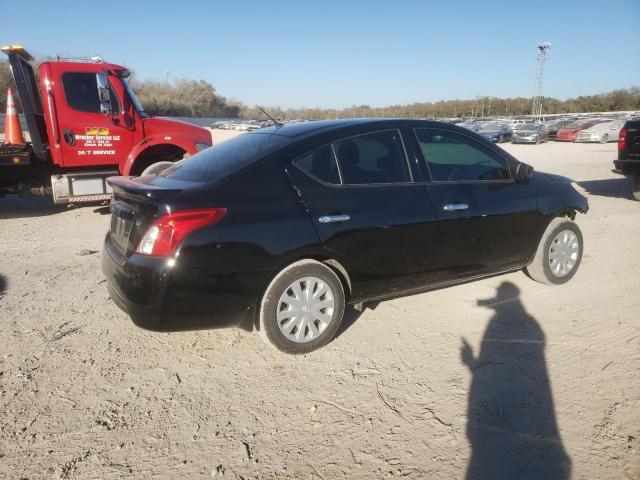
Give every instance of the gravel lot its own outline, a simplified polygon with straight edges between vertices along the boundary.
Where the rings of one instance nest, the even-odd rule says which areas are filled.
[[[570,470],[572,479],[640,478],[640,275],[640,203],[633,201],[628,183],[610,172],[616,145],[551,143],[543,145],[504,145],[506,149],[538,169],[573,177],[589,195],[591,211],[578,217],[586,242],[582,268],[569,284],[555,288],[533,282],[520,272],[387,302],[358,315],[352,314],[338,337],[322,350],[299,358],[283,355],[263,344],[258,335],[234,329],[165,334],[140,330],[109,300],[100,268],[101,243],[110,218],[99,208],[55,208],[46,200],[0,199],[0,478],[212,478],[375,478],[401,476],[418,479],[489,478],[527,478],[526,472],[543,464],[547,478],[561,477]]]

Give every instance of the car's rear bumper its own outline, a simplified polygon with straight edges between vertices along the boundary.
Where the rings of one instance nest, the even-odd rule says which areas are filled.
[[[640,160],[614,160],[614,168],[613,172],[624,175],[640,175]]]
[[[231,278],[227,275],[213,276],[195,276],[173,259],[158,258],[139,255],[125,256],[113,245],[108,234],[104,243],[102,258],[102,269],[108,283],[108,289],[115,304],[128,314],[136,325],[150,330],[171,331],[234,326],[240,326],[250,315],[257,300],[250,289],[238,284],[237,278]]]

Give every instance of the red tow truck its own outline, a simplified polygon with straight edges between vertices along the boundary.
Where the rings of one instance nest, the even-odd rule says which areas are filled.
[[[204,128],[171,119],[150,116],[146,113],[127,82],[130,72],[125,67],[105,62],[99,57],[46,61],[39,66],[39,81],[31,65],[32,57],[22,46],[9,46],[1,48],[8,56],[31,142],[22,145],[0,144],[0,195],[15,193],[25,196],[40,195],[52,195],[55,203],[95,202],[111,199],[111,190],[105,178],[116,175],[138,175],[151,173],[165,167],[167,162],[175,162],[187,154],[193,154],[212,145],[211,132]]]

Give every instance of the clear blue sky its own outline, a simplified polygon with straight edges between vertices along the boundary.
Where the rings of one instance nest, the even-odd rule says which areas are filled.
[[[384,105],[473,97],[477,94],[500,97],[531,96],[535,71],[537,41],[551,41],[553,45],[547,63],[543,93],[560,99],[640,84],[640,0],[482,1],[458,0],[338,1],[330,0],[304,1],[231,0],[221,1],[110,0],[105,2],[50,0],[0,1],[0,44],[20,43],[34,54],[98,55],[131,68],[139,78],[160,80],[181,78],[202,79],[212,83],[221,94],[250,104],[339,108],[354,104]]]

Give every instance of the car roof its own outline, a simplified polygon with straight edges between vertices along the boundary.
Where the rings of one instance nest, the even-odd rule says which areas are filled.
[[[355,119],[346,119],[326,120],[302,122],[291,123],[276,127],[268,127],[254,131],[250,134],[272,134],[290,137],[299,137],[320,132],[340,129],[363,125],[378,125],[382,127],[393,127],[397,128],[403,125],[412,124],[426,126],[436,126],[441,127],[444,125],[451,126],[452,124],[445,122],[426,120],[404,119],[374,118],[357,118]]]

